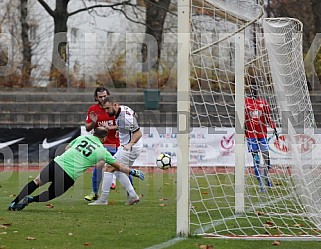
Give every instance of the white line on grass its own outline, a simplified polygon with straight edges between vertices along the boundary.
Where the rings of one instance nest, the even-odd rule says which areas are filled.
[[[175,244],[186,239],[187,238],[178,237],[173,239],[151,247],[145,248],[146,249],[163,249]],[[217,226],[222,224],[223,223],[223,219],[222,221],[218,221],[214,222],[210,225],[208,225],[202,228],[197,229],[194,233],[196,235],[201,233],[202,232],[206,232],[209,228],[210,230],[213,226]],[[253,206],[254,208],[266,206],[277,203],[283,199],[290,197],[292,195],[287,195],[287,196],[280,198],[275,199],[275,200],[263,203]],[[230,220],[242,216],[242,214],[236,214],[238,215],[233,215],[229,217],[225,218],[225,220]],[[252,207],[245,211],[247,212],[251,211]]]
[[[240,217],[244,215],[242,214],[237,214],[228,217],[223,220],[219,221],[216,221],[209,225],[207,225],[198,229],[194,232],[194,235],[197,235],[202,234],[208,230],[214,227],[222,224],[227,220],[232,220]],[[286,195],[288,196],[278,198],[272,201],[267,202],[258,204],[246,210],[245,209],[245,213],[249,212],[254,208],[261,208],[265,206],[269,206],[269,205],[277,203],[291,196],[292,195]]]
[[[187,238],[178,237],[170,240],[157,245],[155,245],[151,247],[145,248],[146,249],[161,249],[166,248],[177,243],[178,242],[186,239]]]

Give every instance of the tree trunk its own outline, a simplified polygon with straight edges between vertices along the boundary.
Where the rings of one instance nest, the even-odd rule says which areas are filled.
[[[20,13],[21,31],[22,47],[23,45],[22,52],[23,57],[22,62],[22,72],[21,79],[20,83],[22,87],[29,87],[31,86],[30,77],[32,69],[31,61],[32,59],[32,53],[31,44],[29,38],[29,25],[27,21],[28,13],[28,0],[21,0],[20,5]]]
[[[56,0],[56,8],[53,15],[54,21],[54,39],[52,55],[52,62],[50,72],[50,82],[55,84],[58,87],[67,87],[67,81],[68,75],[66,66],[67,56],[67,35],[68,27],[67,29],[68,13],[67,9],[69,0]]]
[[[316,34],[319,33],[321,33],[321,1],[319,0],[309,0],[311,1],[311,5],[314,19],[314,23]]]
[[[142,55],[143,69],[142,67],[143,72],[149,72],[151,69],[158,72],[159,66],[159,62],[161,55],[161,50],[163,31],[163,27],[167,12],[171,1],[169,0],[161,0],[163,1],[155,0],[144,0],[146,8],[146,27],[145,34],[146,34],[144,43],[141,50]],[[157,49],[149,49],[148,47],[149,41],[149,35],[155,38],[157,42]]]

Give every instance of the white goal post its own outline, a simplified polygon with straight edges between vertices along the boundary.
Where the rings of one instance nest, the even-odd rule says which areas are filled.
[[[304,69],[302,47],[302,22],[291,18],[264,18],[263,1],[251,0],[178,0],[178,41],[177,86],[178,108],[177,207],[177,235],[198,235],[225,238],[321,240],[321,153],[319,137],[314,135],[316,127]],[[249,84],[256,84],[258,97],[265,100],[269,107],[269,116],[274,122],[279,135],[275,137],[270,129],[268,133],[270,160],[266,157],[266,153],[260,152],[255,157],[248,153],[244,132],[245,114],[245,99],[251,92]],[[227,152],[235,155],[235,162],[233,166],[212,162],[206,167],[191,167],[189,161],[191,142],[189,136],[189,130],[195,127],[207,130],[208,134],[217,134],[228,141],[233,140],[234,146]],[[213,154],[221,154],[220,148],[214,148]]]

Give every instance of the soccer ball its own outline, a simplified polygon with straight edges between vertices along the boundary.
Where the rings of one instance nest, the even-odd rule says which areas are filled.
[[[164,170],[170,168],[171,166],[171,156],[167,154],[163,153],[162,153],[157,157],[156,162],[156,166],[159,168]]]

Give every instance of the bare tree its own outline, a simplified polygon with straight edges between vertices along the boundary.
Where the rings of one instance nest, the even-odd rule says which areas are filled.
[[[314,19],[314,25],[316,33],[321,33],[321,1],[319,0],[310,0],[311,2],[311,6]]]
[[[21,84],[21,86],[27,87],[31,86],[30,78],[32,69],[31,61],[32,59],[32,53],[31,44],[29,38],[29,25],[27,20],[28,14],[28,0],[21,0],[20,5],[20,16],[21,28],[22,50],[22,57],[23,55],[22,63]]]
[[[93,9],[98,8],[115,8],[118,6],[130,5],[130,0],[122,1],[118,3],[110,4],[97,4],[86,7],[84,7],[69,13],[68,10],[68,5],[71,0],[56,0],[55,9],[51,9],[47,2],[43,0],[37,0],[54,20],[54,41],[52,55],[52,62],[50,72],[50,81],[56,83],[56,86],[61,87],[66,87],[68,83],[67,80],[67,72],[66,68],[67,54],[67,36],[68,28],[67,24],[68,18],[79,13]]]
[[[0,31],[3,32],[1,43],[3,43],[0,49],[0,62],[1,66],[0,73],[0,86],[13,87],[11,86],[19,87],[20,83],[21,76],[20,71],[18,68],[20,63],[19,59],[20,59],[21,52],[19,48],[20,43],[18,38],[16,37],[20,37],[19,12],[18,8],[20,1],[8,1],[2,5],[2,13],[0,21]]]
[[[146,21],[145,40],[142,46],[142,50],[143,72],[149,72],[151,69],[157,72],[159,67],[159,62],[161,55],[161,50],[163,34],[164,27],[163,27],[168,10],[169,12],[169,7],[172,0],[165,0],[161,1],[157,0],[144,0],[146,8]],[[157,49],[148,49],[149,39],[149,35],[155,38],[157,43]]]

